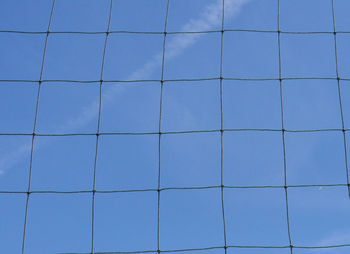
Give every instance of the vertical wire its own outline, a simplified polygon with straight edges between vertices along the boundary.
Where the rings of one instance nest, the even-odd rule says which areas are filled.
[[[221,193],[221,202],[222,218],[223,224],[224,242],[224,246],[225,254],[227,254],[227,246],[226,227],[224,199],[224,176],[223,169],[224,157],[223,136],[224,132],[223,119],[223,56],[224,34],[224,28],[225,0],[222,0],[222,22],[221,41],[220,62],[220,173],[221,189],[220,187]]]
[[[334,0],[332,0],[332,16],[333,24],[334,44],[335,65],[336,69],[337,83],[338,94],[340,111],[341,115],[342,131],[343,135],[344,149],[345,162],[347,183],[348,189],[348,195],[350,199],[350,193],[349,172],[348,165],[347,146],[346,133],[345,128],[343,112],[343,108],[341,92],[340,80],[339,73],[338,56],[337,41],[336,22],[335,17]]]
[[[94,252],[94,237],[95,217],[95,204],[96,182],[96,173],[97,163],[98,153],[99,141],[100,131],[101,119],[102,97],[102,93],[103,75],[105,60],[107,45],[108,41],[108,37],[110,33],[110,29],[112,13],[113,0],[110,0],[110,5],[109,12],[108,23],[105,40],[104,45],[102,60],[99,87],[99,104],[98,119],[98,123],[96,137],[96,143],[95,156],[94,163],[93,184],[92,196],[91,229],[91,253],[93,254]]]
[[[24,226],[22,242],[22,254],[24,254],[25,244],[28,215],[29,199],[31,192],[32,165],[33,161],[34,147],[36,132],[35,134],[37,123],[38,113],[40,96],[42,81],[44,67],[45,63],[46,55],[47,48],[48,38],[50,31],[55,4],[55,0],[53,0],[50,14],[49,21],[46,33],[45,41],[42,59],[41,65],[40,76],[38,83],[38,87],[35,113],[33,130],[31,146],[30,159],[29,173],[28,182],[27,194],[25,211]]]
[[[167,28],[169,10],[170,0],[167,1],[166,14],[164,28],[164,37],[163,44],[162,59],[162,63],[160,90],[160,104],[159,111],[160,109],[159,116],[158,137],[158,179],[157,194],[158,192],[157,201],[157,252],[160,253],[160,207],[161,179],[161,139],[162,115],[163,95],[164,77],[165,55],[166,44]]]
[[[281,40],[280,19],[280,0],[278,0],[278,22],[277,20],[278,28],[278,48],[279,70],[279,78],[280,96],[281,118],[282,134],[283,154],[284,176],[284,191],[285,195],[286,213],[286,218],[288,234],[289,245],[290,249],[290,253],[293,254],[293,248],[291,235],[290,226],[289,206],[288,197],[287,176],[286,152],[285,136],[284,119],[283,98],[282,72],[281,48]]]

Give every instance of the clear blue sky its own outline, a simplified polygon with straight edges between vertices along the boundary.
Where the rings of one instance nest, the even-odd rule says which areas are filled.
[[[50,33],[48,40],[42,79],[51,81],[42,83],[39,104],[36,133],[42,134],[83,133],[96,133],[98,118],[99,82],[89,83],[60,82],[56,80],[100,81],[105,34]],[[333,33],[299,34],[281,33],[281,72],[283,78],[303,78],[322,77],[331,79],[290,79],[282,81],[285,130],[342,129],[334,48]],[[0,133],[32,133],[37,99],[38,83],[46,35],[0,32]],[[66,194],[46,194],[32,193],[29,202],[24,254],[71,253],[90,253],[92,193]],[[157,191],[142,192],[96,193],[95,202],[94,252],[157,250]],[[224,246],[224,239],[220,188],[189,190],[166,190],[161,192],[160,209],[160,250],[170,250]],[[227,245],[254,246],[289,246],[284,188],[226,188],[224,193]],[[318,246],[350,244],[350,203],[346,186],[330,187],[288,187],[291,240],[294,246]],[[92,190],[96,140],[96,135],[35,137],[31,184],[31,191],[69,191]],[[96,189],[100,191],[158,189],[158,135],[100,135],[96,172]],[[284,171],[282,131],[228,131],[223,134],[223,166],[224,186],[284,186]],[[220,132],[182,133],[161,136],[161,188],[219,186],[220,182]],[[346,184],[346,172],[343,133],[339,131],[319,132],[285,132],[287,185]],[[4,194],[5,191],[26,192],[28,187],[31,146],[31,135],[0,135],[0,253],[13,254],[21,253],[26,201],[26,194]],[[105,82],[102,86],[101,132],[158,132],[160,97],[160,81],[123,83]],[[165,82],[163,89],[162,132],[220,130],[220,81],[216,80]],[[223,129],[281,129],[280,84],[278,80],[253,81],[223,80]],[[139,34],[111,33],[108,38],[103,76],[103,80],[161,80],[163,34]],[[262,32],[228,31],[224,33],[223,78],[279,79],[278,33]],[[216,78],[220,76],[221,33],[167,34],[164,73],[164,80]],[[102,32],[107,31],[110,0],[56,0],[50,31],[55,32],[69,31]],[[114,0],[110,31],[140,31],[163,32],[168,0]],[[333,32],[332,0],[280,0],[280,29],[285,32]],[[221,0],[170,0],[167,32],[221,30]],[[278,30],[278,0],[226,0],[225,29]],[[1,0],[0,5],[0,30],[47,31],[52,1]],[[337,38],[339,77],[350,79],[350,34],[338,33]],[[350,31],[349,0],[334,0],[336,31]],[[350,81],[340,80],[345,128],[350,128]],[[288,254],[290,249],[251,249],[229,248],[228,254]],[[350,247],[331,249],[294,249],[294,254],[348,254]],[[184,253],[225,254],[223,249],[190,251]],[[30,80],[34,82],[7,82],[3,80]],[[347,132],[348,147],[350,151],[350,136]]]

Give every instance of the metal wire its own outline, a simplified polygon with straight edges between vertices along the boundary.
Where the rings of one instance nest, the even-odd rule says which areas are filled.
[[[154,83],[163,81],[163,83],[167,83],[170,85],[176,85],[177,82],[196,82],[216,80],[249,81],[249,82],[256,81],[278,81],[283,80],[281,81],[288,80],[337,80],[350,82],[350,79],[345,78],[329,77],[294,77],[270,78],[249,78],[227,77],[212,77],[210,78],[196,78],[176,79],[172,79],[156,80],[152,79],[136,80],[64,80],[66,79],[58,80],[41,80],[41,83],[65,83],[82,84],[86,84],[90,85],[95,83],[98,84],[101,82],[105,85],[109,83],[113,83],[113,85],[118,84],[125,84],[132,85],[132,83]],[[0,86],[2,82],[3,83],[31,83],[35,84],[39,82],[39,80],[32,80],[4,79],[0,81]],[[246,84],[249,85],[249,83]]]
[[[281,48],[281,34],[282,33],[278,32],[278,48],[279,78],[280,98],[281,116],[282,138],[283,158],[284,180],[284,192],[285,196],[286,216],[286,220],[288,237],[289,243],[290,253],[293,254],[293,249],[291,233],[290,226],[289,205],[288,198],[287,174],[286,152],[285,135],[284,117],[283,94],[282,73],[282,69]],[[277,17],[278,31],[280,31],[280,0],[278,0],[278,15]]]
[[[338,63],[338,56],[337,41],[336,24],[335,19],[334,0],[332,0],[332,17],[334,33],[334,47],[336,68],[337,84],[338,91],[339,103],[341,119],[343,134],[344,149],[344,153],[346,172],[347,181],[348,187],[348,191],[349,197],[350,199],[350,194],[349,173],[348,165],[347,148],[347,142],[345,130],[344,117],[343,111],[342,96],[340,82]]]
[[[93,181],[92,202],[91,223],[91,253],[94,253],[94,241],[95,209],[95,198],[96,178],[96,174],[98,155],[99,142],[100,132],[101,118],[102,96],[102,87],[103,81],[102,83],[106,52],[107,46],[111,21],[112,14],[113,0],[110,0],[110,3],[108,21],[107,30],[104,45],[103,54],[101,68],[100,76],[99,91],[98,121],[97,125],[96,140],[96,145],[94,162]]]
[[[161,146],[162,135],[161,131],[162,127],[163,104],[163,97],[164,79],[163,81],[164,75],[165,59],[167,32],[168,16],[169,12],[170,0],[167,1],[166,14],[164,28],[164,36],[163,40],[162,59],[161,69],[160,92],[160,99],[159,110],[158,135],[158,175],[157,202],[157,233],[156,237],[157,241],[157,253],[160,253],[160,220],[161,198],[161,150],[162,144]]]
[[[35,135],[37,123],[38,114],[39,106],[40,93],[41,89],[43,73],[45,63],[47,46],[50,29],[54,10],[55,4],[55,0],[53,0],[52,5],[50,16],[46,33],[45,43],[43,53],[41,65],[40,76],[38,83],[38,87],[36,103],[35,115],[34,122],[32,138],[31,145],[30,159],[29,174],[28,181],[27,194],[25,210],[24,225],[23,235],[22,242],[22,254],[24,254],[25,248],[26,232],[28,216],[28,211],[30,195],[31,186],[32,168],[33,157],[34,151]]]

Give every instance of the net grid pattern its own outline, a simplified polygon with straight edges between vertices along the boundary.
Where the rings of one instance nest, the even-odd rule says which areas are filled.
[[[39,80],[10,80],[0,79],[0,83],[33,83],[38,85],[33,133],[0,133],[0,136],[32,136],[28,185],[27,191],[11,191],[1,190],[0,194],[26,194],[26,200],[22,247],[22,254],[25,252],[27,222],[31,219],[27,212],[30,204],[30,196],[38,194],[69,194],[90,193],[92,198],[91,225],[91,254],[136,253],[157,253],[198,251],[219,249],[223,249],[227,253],[227,249],[233,248],[262,249],[289,249],[292,254],[294,249],[321,249],[350,247],[350,243],[341,245],[305,246],[294,245],[290,227],[288,193],[289,188],[330,187],[347,187],[350,196],[350,188],[347,155],[347,145],[346,132],[350,130],[345,128],[344,120],[340,81],[350,81],[339,76],[338,65],[337,34],[350,34],[350,31],[337,31],[335,21],[334,0],[332,2],[333,31],[312,31],[308,32],[282,31],[280,27],[280,0],[278,0],[278,30],[225,29],[224,19],[225,9],[225,0],[222,0],[222,30],[192,31],[183,31],[167,32],[167,26],[170,0],[167,0],[166,14],[164,26],[164,31],[158,32],[136,31],[114,31],[110,29],[111,23],[113,0],[110,1],[107,31],[86,32],[82,31],[50,31],[55,4],[55,0],[53,0],[47,31],[0,30],[0,33],[25,34],[45,34],[45,43],[42,58],[40,76]],[[157,192],[157,249],[147,250],[98,252],[94,251],[95,203],[95,193],[120,193],[122,192]],[[161,193],[170,190],[200,190],[203,189],[216,189],[220,190],[224,245],[201,248],[164,250],[160,248],[160,235]],[[263,189],[261,188],[284,189],[286,220],[289,245],[273,246],[262,246],[258,245],[244,246],[227,244],[226,231],[224,189]],[[42,190],[36,191],[31,190],[31,182],[34,146],[36,137],[46,137],[62,136],[96,136],[96,146],[95,151],[93,185],[91,190],[65,191]],[[96,190],[96,174],[99,144],[99,137],[111,135],[158,135],[158,188],[148,189],[113,190]],[[270,185],[242,186],[224,185],[224,179],[223,153],[224,132],[241,132],[239,131],[262,132],[277,132],[282,134],[284,171],[284,185]],[[162,135],[179,135],[188,133],[220,133],[220,148],[221,160],[220,164],[221,180],[221,185],[195,187],[161,187],[161,169]],[[345,164],[347,177],[346,183],[332,184],[314,184],[292,185],[287,183],[286,149],[285,136],[287,132],[294,133],[317,132],[343,132]],[[43,83],[51,82],[62,82],[84,84],[99,84],[99,99],[98,122],[96,133],[36,133],[41,88]],[[159,107],[159,120],[157,132],[100,132],[101,119],[102,85],[112,83],[139,83],[141,82],[159,82],[161,89]],[[220,82],[220,129],[175,131],[162,131],[163,87],[165,83],[182,82],[190,81],[195,82],[206,81],[208,80],[216,80]],[[296,130],[286,129],[284,125],[283,80],[307,80],[309,79],[324,80],[336,80],[338,89],[342,128],[332,129],[318,129]],[[224,129],[223,97],[223,82],[226,80],[259,81],[278,81],[280,92],[281,120],[282,129]],[[49,34],[83,34],[87,35],[100,34],[105,35],[103,54],[101,65],[100,80],[44,80],[43,75]],[[110,34],[157,34],[163,36],[163,42],[161,72],[160,80],[102,80],[108,40]],[[279,65],[278,78],[246,78],[224,77],[223,72],[224,42],[224,35],[229,32],[273,33],[278,35],[278,61]],[[176,34],[207,34],[216,33],[221,34],[220,65],[220,73],[219,77],[190,79],[176,79],[168,80],[164,79],[165,60],[167,35]],[[281,34],[334,34],[334,53],[336,68],[336,77],[283,77],[282,73],[281,46]]]

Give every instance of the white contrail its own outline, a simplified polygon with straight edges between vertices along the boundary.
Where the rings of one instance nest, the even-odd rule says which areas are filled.
[[[215,3],[207,5],[196,19],[191,19],[182,27],[181,31],[187,31],[196,32],[209,30],[221,24],[222,20],[222,0],[217,0]],[[183,34],[174,34],[166,43],[166,49],[165,60],[168,61],[178,56],[195,43],[202,35],[201,33],[187,33]],[[57,128],[56,132],[59,133],[71,132],[85,125],[94,119],[99,114],[99,101],[97,100],[83,108],[81,113],[76,117],[68,121]],[[160,52],[151,57],[143,66],[132,73],[126,80],[139,80],[149,78],[150,74],[158,68],[160,68],[162,63],[162,52]],[[16,149],[9,152],[0,159],[0,175],[6,173],[6,170],[12,167],[19,160],[25,156],[25,154],[29,152],[31,148],[30,144],[23,144]],[[251,0],[225,0],[225,20],[232,18],[238,15],[243,5]],[[123,90],[115,87],[106,87],[102,94],[103,107],[109,104],[120,96],[122,96]],[[34,149],[39,149],[36,145]]]
[[[194,32],[210,30],[211,28],[221,24],[222,20],[222,0],[216,0],[218,1],[205,7],[199,18],[195,19],[192,19],[182,27],[181,31]],[[166,48],[165,61],[168,61],[178,56],[195,43],[203,34],[197,33],[192,34],[175,34],[166,44]],[[59,131],[71,131],[91,121],[98,113],[99,101],[96,101],[84,109],[80,115],[62,126]],[[162,52],[159,52],[152,57],[143,66],[132,73],[126,80],[142,80],[147,79],[154,70],[161,67],[162,61]],[[231,18],[239,13],[243,5],[251,0],[225,0],[225,19]],[[102,94],[102,100],[104,106],[111,101],[116,99],[116,96],[121,96],[122,90],[109,87],[107,87]]]

